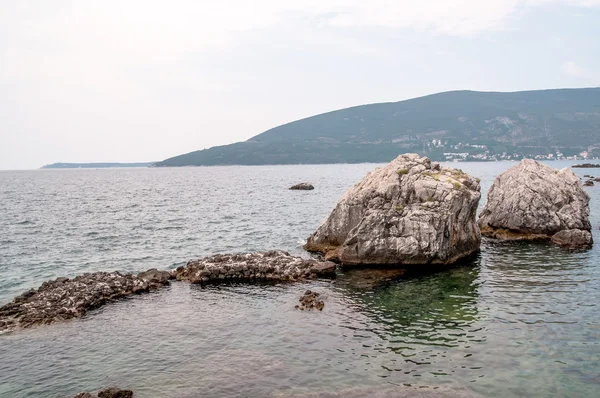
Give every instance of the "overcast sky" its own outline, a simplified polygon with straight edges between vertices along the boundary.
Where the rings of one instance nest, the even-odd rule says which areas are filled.
[[[130,161],[153,161],[204,148],[245,140],[279,124],[339,108],[375,102],[396,101],[437,92],[458,89],[506,91],[600,85],[600,0],[259,0],[169,0],[72,0],[0,0],[0,169],[29,169],[55,162]]]

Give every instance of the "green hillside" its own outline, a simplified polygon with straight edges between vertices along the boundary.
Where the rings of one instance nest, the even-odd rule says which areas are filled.
[[[352,107],[307,118],[273,128],[244,142],[192,152],[159,162],[157,166],[216,165],[385,162],[404,152],[417,152],[438,160],[465,154],[469,160],[490,160],[512,156],[528,156],[558,154],[566,157],[589,151],[591,156],[600,155],[600,88],[586,88],[515,92],[511,93],[459,91],[441,93],[399,102],[374,104]]]

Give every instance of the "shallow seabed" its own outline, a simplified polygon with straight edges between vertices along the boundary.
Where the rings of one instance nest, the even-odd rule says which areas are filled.
[[[596,397],[600,386],[600,275],[599,186],[590,188],[594,237],[598,244],[590,251],[570,252],[544,244],[508,244],[485,241],[480,254],[458,266],[429,273],[362,270],[340,270],[336,280],[295,284],[225,285],[204,288],[179,282],[162,291],[113,303],[81,319],[0,336],[0,397],[66,396],[111,385],[132,388],[139,397],[315,396],[353,391],[379,391],[405,384],[421,387],[464,388],[485,396]],[[326,165],[322,166],[296,166],[0,172],[0,304],[50,278],[97,270],[138,271],[152,267],[174,267],[190,258],[222,252],[281,248],[302,256],[301,243],[326,216],[345,189],[361,178],[373,165]],[[484,189],[511,163],[462,163],[454,166],[481,178]],[[305,289],[316,290],[326,297],[324,312],[302,312],[293,308]],[[286,187],[303,180],[312,180],[317,190],[310,192],[288,192]],[[596,171],[578,169],[578,176]]]

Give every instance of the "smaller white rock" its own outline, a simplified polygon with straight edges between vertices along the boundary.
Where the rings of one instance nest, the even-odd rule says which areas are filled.
[[[488,193],[488,201],[481,213],[478,221],[482,234],[493,238],[509,240],[549,240],[561,231],[571,231],[567,234],[559,235],[555,240],[557,244],[564,239],[581,242],[583,246],[591,245],[591,225],[589,221],[589,196],[584,190],[577,176],[568,168],[558,170],[533,160],[526,159],[497,177]],[[579,230],[583,233],[572,231]],[[567,235],[573,238],[567,239]]]

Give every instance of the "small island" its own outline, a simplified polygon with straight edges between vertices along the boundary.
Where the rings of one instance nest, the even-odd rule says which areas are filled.
[[[571,167],[575,168],[600,168],[600,164],[585,163],[583,164],[576,164]]]

